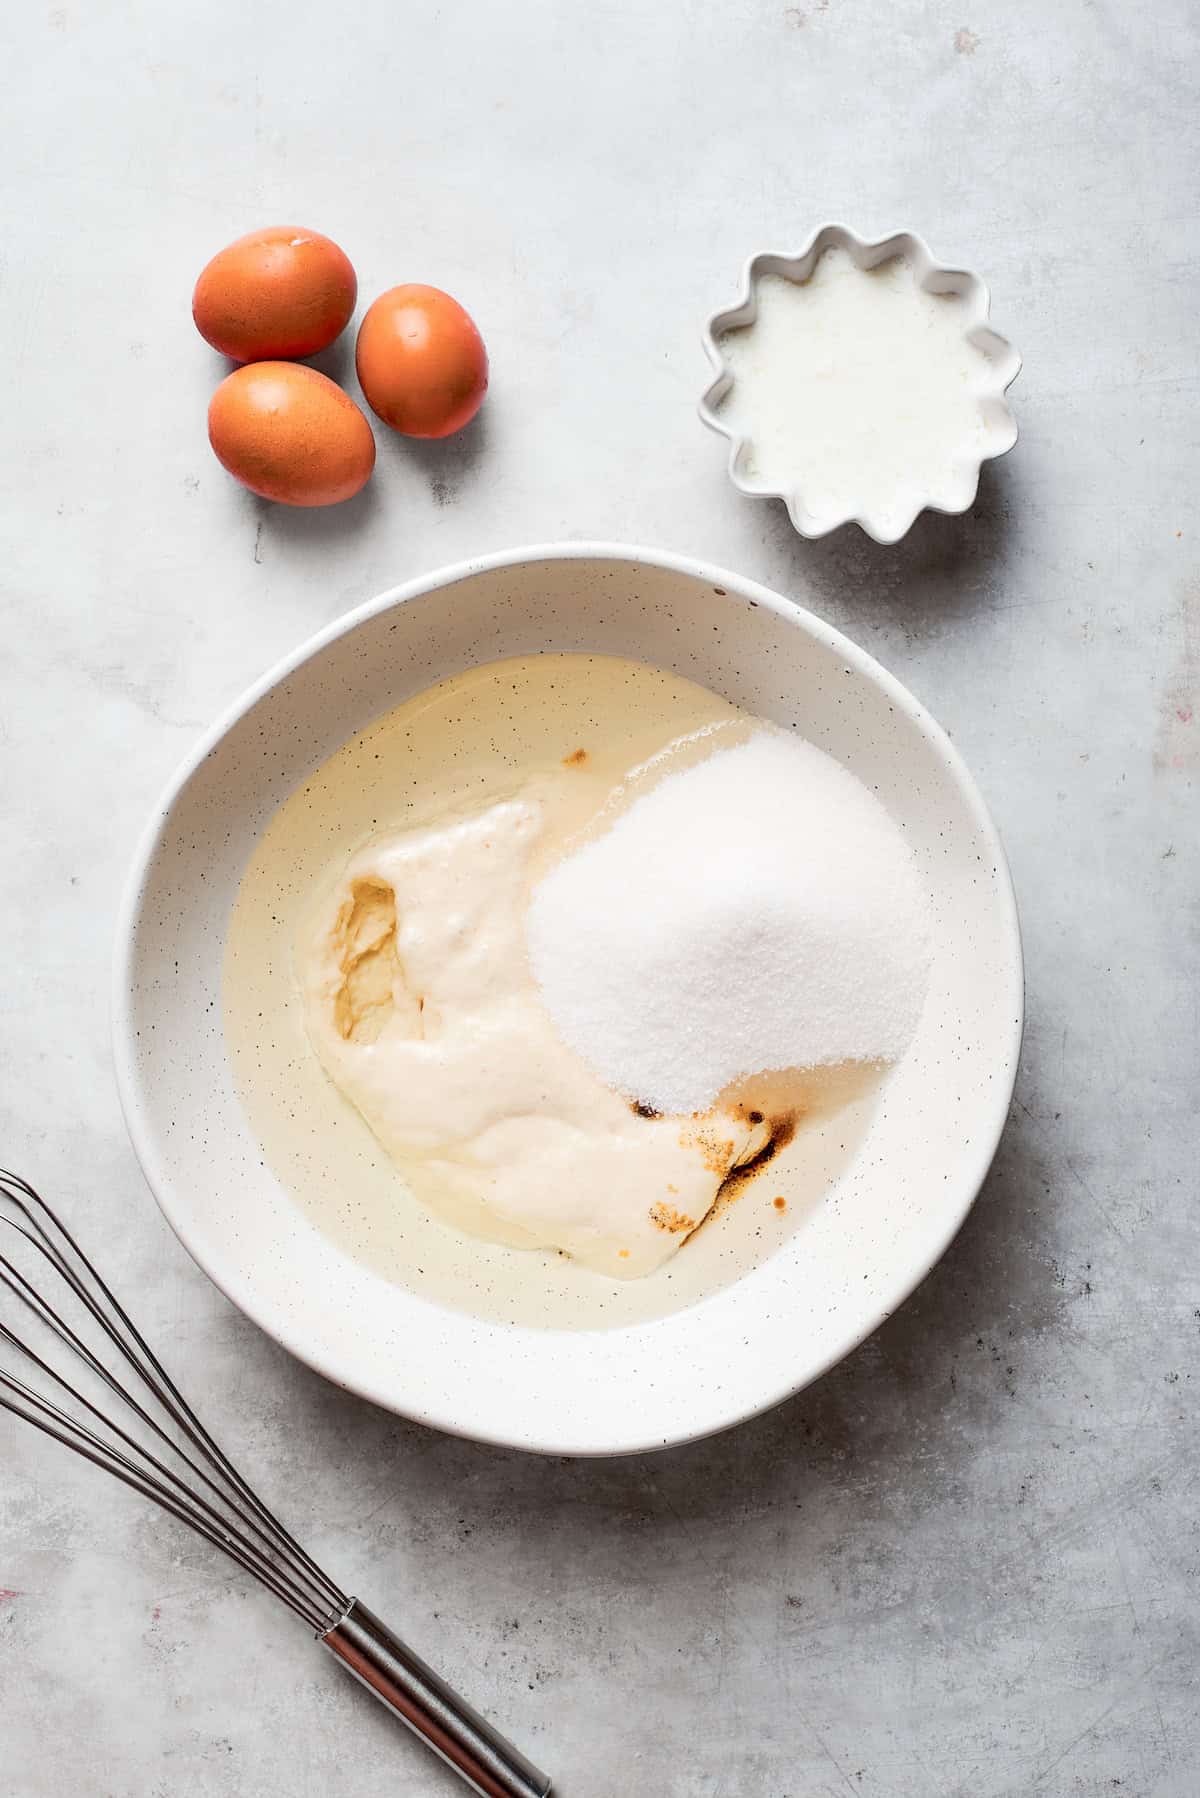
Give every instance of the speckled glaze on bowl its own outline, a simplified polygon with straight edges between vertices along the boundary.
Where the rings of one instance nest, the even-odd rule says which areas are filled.
[[[783,499],[794,528],[802,536],[816,539],[852,522],[880,544],[892,544],[904,536],[923,509],[957,515],[974,504],[982,462],[1006,454],[1017,443],[1017,424],[1004,396],[1022,368],[1019,352],[989,324],[989,290],[978,275],[940,263],[917,234],[898,230],[878,239],[864,240],[846,226],[832,223],[817,227],[796,253],[759,252],[745,262],[737,301],[708,318],[703,337],[705,351],[716,372],[699,401],[699,417],[712,430],[729,440],[727,472],[732,485],[747,496]],[[953,462],[953,493],[940,501],[925,491],[902,503],[883,504],[862,498],[838,518],[817,520],[799,487],[785,489],[748,470],[748,438],[732,430],[719,408],[735,382],[720,349],[722,335],[752,324],[757,316],[757,285],[764,275],[776,275],[799,284],[808,281],[825,250],[842,249],[860,269],[871,270],[899,256],[912,265],[918,285],[932,294],[951,294],[961,297],[970,311],[965,337],[978,352],[991,377],[979,400],[986,441],[977,454],[963,449]]]
[[[1022,1027],[1022,964],[1014,898],[1001,846],[975,785],[945,734],[897,681],[835,629],[762,586],[683,556],[621,546],[574,544],[519,550],[459,565],[395,589],[337,622],[275,668],[214,725],[170,785],[137,851],[119,925],[114,974],[114,1046],[119,1089],[134,1146],[167,1218],[202,1268],[265,1331],[328,1378],[404,1416],[477,1439],[546,1453],[613,1454],[668,1445],[716,1431],[779,1402],[832,1366],[897,1307],[940,1256],[966,1216],[990,1164],[1010,1103]],[[224,933],[245,861],[280,801],[318,764],[370,720],[434,682],[474,664],[546,649],[632,656],[702,683],[752,712],[798,729],[874,788],[904,828],[930,884],[937,929],[931,992],[914,1044],[885,1084],[869,1133],[846,1173],[776,1254],[743,1279],[689,1309],[643,1326],[586,1333],[487,1324],[400,1291],[321,1236],[267,1168],[235,1096],[224,1046],[220,992]]]

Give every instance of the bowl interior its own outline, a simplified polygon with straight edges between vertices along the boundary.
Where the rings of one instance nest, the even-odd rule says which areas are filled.
[[[116,961],[115,1042],[119,1084],[135,1146],[168,1219],[201,1265],[234,1302],[296,1354],[339,1383],[403,1414],[467,1435],[549,1452],[614,1453],[682,1440],[725,1426],[799,1389],[875,1328],[930,1268],[963,1220],[990,1161],[1011,1096],[1021,1024],[1021,961],[1014,905],[1003,854],[976,789],[946,738],[902,687],[834,630],[756,585],[679,558],[585,547],[492,558],[383,597],[309,645],[223,719],[182,772],[148,831],[129,888]],[[743,1280],[684,1311],[636,1328],[571,1333],[489,1324],[417,1299],[342,1252],[312,1225],[265,1165],[233,1089],[224,1047],[220,988],[225,927],[244,864],[277,805],[309,771],[368,721],[436,681],[475,663],[546,650],[623,654],[672,670],[810,738],[874,788],[907,832],[934,897],[936,948],[931,992],[915,1043],[887,1082],[864,1145],[827,1197],[776,1254]]]

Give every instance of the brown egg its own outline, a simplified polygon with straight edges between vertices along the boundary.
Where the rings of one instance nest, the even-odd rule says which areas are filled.
[[[231,243],[208,263],[197,281],[193,297],[193,318],[202,336],[217,350],[237,361],[305,357],[323,349],[340,334],[353,312],[358,288],[354,269],[342,250],[327,237],[300,227],[281,226],[259,229]]]
[[[350,498],[364,486],[375,464],[375,437],[362,411],[337,385],[315,370],[289,362],[264,360],[234,371],[215,389],[208,411],[209,439],[220,462],[238,481],[260,496],[294,506],[311,507],[336,503]]]
[[[356,370],[367,402],[382,420],[401,433],[420,438],[443,438],[461,429],[476,415],[488,389],[488,359],[483,340],[471,317],[455,299],[440,289],[420,284],[405,284],[389,290],[373,302],[362,321],[356,343]]]

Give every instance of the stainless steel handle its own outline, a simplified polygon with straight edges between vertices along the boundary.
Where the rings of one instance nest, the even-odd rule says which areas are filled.
[[[351,1599],[343,1615],[317,1639],[483,1798],[549,1798],[551,1782],[453,1691],[437,1674],[356,1599]]]

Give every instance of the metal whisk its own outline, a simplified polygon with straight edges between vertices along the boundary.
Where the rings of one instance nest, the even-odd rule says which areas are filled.
[[[0,1405],[152,1500],[231,1558],[316,1632],[316,1638],[483,1798],[547,1798],[552,1784],[356,1599],[343,1593],[257,1497],[201,1423],[116,1298],[54,1212],[25,1180],[0,1170],[0,1268]]]

